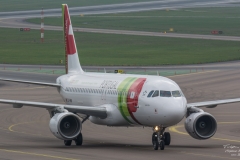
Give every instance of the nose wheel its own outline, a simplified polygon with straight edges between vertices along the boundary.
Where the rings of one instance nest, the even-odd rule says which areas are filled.
[[[152,135],[152,142],[154,150],[159,150],[157,149],[164,150],[165,146],[166,145],[170,145],[171,139],[170,133],[168,132],[164,132],[165,130],[165,128],[159,128],[159,130],[157,126],[157,130],[155,126],[154,131],[154,133]]]

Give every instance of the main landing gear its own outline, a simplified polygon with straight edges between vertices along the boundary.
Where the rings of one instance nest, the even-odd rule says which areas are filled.
[[[78,138],[74,139],[75,143],[77,146],[81,146],[83,141],[83,137],[81,132],[77,137]],[[72,142],[72,140],[64,140],[64,145],[67,146],[71,146]]]
[[[159,150],[164,150],[165,146],[166,145],[170,145],[171,139],[170,133],[168,132],[164,132],[165,130],[165,128],[162,128],[157,126],[153,129],[154,131],[154,132],[152,136],[152,142],[154,150],[158,150],[159,147],[161,149]]]

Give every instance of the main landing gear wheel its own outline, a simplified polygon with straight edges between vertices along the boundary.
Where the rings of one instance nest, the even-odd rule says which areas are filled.
[[[64,140],[65,147],[66,146],[71,146],[72,142],[72,140]]]
[[[83,141],[83,138],[82,133],[80,133],[75,140],[74,140],[76,145],[79,146],[81,146]]]
[[[164,139],[165,145],[170,145],[171,140],[171,136],[169,132],[165,132],[164,135]]]

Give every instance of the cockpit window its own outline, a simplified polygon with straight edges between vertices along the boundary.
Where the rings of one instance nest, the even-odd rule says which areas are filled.
[[[159,95],[159,90],[156,90],[152,96],[153,97],[158,97]]]
[[[181,93],[178,91],[172,91],[173,98],[174,97],[181,97]]]
[[[150,91],[147,97],[151,97],[154,91],[153,89],[152,91]]]
[[[185,97],[185,96],[181,90],[180,92],[183,97]]]
[[[160,93],[160,97],[171,97],[172,96],[170,91],[162,91],[161,89]]]

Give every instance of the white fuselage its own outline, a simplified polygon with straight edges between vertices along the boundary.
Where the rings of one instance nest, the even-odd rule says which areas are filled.
[[[57,83],[62,86],[59,91],[65,102],[68,104],[83,106],[101,106],[107,108],[107,119],[102,119],[91,116],[89,119],[94,123],[103,125],[114,126],[134,126],[138,125],[149,126],[160,126],[167,127],[176,124],[182,120],[186,113],[187,108],[186,107],[187,102],[178,85],[173,81],[167,78],[159,76],[150,76],[138,75],[120,74],[98,73],[86,73],[82,74],[69,74],[61,76],[57,79]],[[175,95],[172,91],[178,91],[182,94],[179,96],[172,96]],[[164,92],[166,91],[172,95],[165,97]],[[152,92],[152,96],[148,96],[151,94]]]

